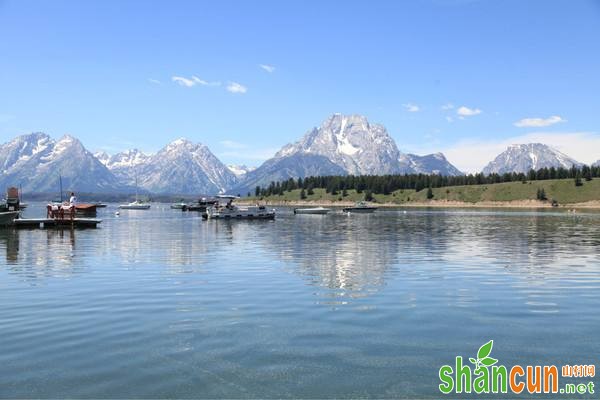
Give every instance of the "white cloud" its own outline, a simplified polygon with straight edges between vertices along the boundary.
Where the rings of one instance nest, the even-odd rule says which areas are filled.
[[[583,163],[591,164],[600,158],[600,134],[593,132],[536,132],[499,140],[462,140],[453,145],[441,150],[454,165],[462,171],[471,172],[478,172],[511,144],[544,143]],[[431,152],[431,149],[419,149],[425,152]]]
[[[411,103],[401,105],[405,108],[406,111],[411,112],[418,112],[420,111],[420,107],[416,105]]]
[[[453,117],[449,116],[444,117],[446,118],[447,122],[452,123],[454,121]]]
[[[514,126],[519,127],[544,127],[556,124],[557,123],[567,122],[567,120],[562,118],[558,115],[554,115],[547,118],[525,118],[518,121],[514,123]]]
[[[456,112],[458,116],[463,118],[465,117],[477,115],[482,113],[481,109],[475,108],[471,108],[464,106],[462,106],[458,108]]]
[[[147,80],[151,83],[160,85],[162,83],[159,80],[151,78],[150,78]]]
[[[187,78],[179,76],[173,76],[171,81],[175,82],[181,86],[188,87],[192,87],[197,85],[206,86],[219,86],[221,82],[209,82],[201,79],[196,76],[192,76],[191,78]]]
[[[229,83],[226,88],[226,90],[232,93],[234,93],[243,94],[247,92],[247,88],[244,86],[236,82],[229,82]]]
[[[441,110],[445,111],[450,110],[454,108],[454,105],[452,103],[448,103],[446,104],[441,106]]]
[[[276,68],[274,66],[266,64],[259,64],[259,67],[265,71],[269,73],[273,73],[274,72]]]

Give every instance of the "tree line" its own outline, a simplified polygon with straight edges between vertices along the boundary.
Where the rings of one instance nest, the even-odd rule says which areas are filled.
[[[267,187],[256,186],[254,196],[260,196],[281,195],[285,192],[297,189],[303,189],[305,195],[311,195],[313,190],[317,188],[326,189],[327,193],[336,194],[350,190],[354,190],[358,193],[364,192],[387,195],[397,190],[406,189],[412,189],[418,192],[425,189],[454,186],[493,184],[508,182],[515,182],[538,181],[553,179],[574,179],[575,186],[581,186],[583,180],[589,181],[593,178],[600,177],[600,166],[584,166],[580,168],[573,167],[568,169],[560,167],[542,168],[538,170],[532,170],[527,173],[510,173],[498,174],[494,173],[487,175],[481,173],[456,176],[445,176],[434,174],[375,175],[312,176],[304,178],[292,178],[279,182],[272,181]]]

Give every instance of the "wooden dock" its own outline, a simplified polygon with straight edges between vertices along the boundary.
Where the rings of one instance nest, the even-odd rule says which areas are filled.
[[[63,219],[35,218],[28,218],[24,219],[14,219],[14,226],[17,228],[37,228],[41,229],[58,227],[69,228],[96,228],[98,224],[102,222],[102,220],[94,218],[77,218],[71,219],[67,218]]]

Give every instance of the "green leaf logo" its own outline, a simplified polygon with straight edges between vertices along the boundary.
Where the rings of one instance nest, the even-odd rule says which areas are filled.
[[[499,361],[498,360],[489,356],[492,350],[493,346],[493,340],[490,341],[481,346],[478,351],[477,355],[477,359],[473,358],[469,358],[470,362],[475,365],[475,372],[479,372],[482,367],[486,368],[495,364]]]
[[[487,357],[491,352],[493,345],[493,340],[490,340],[490,341],[480,347],[477,356],[478,359],[483,359]]]

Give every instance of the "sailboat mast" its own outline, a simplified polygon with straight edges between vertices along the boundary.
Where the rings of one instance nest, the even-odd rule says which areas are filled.
[[[62,181],[62,177],[63,176],[59,175],[60,194],[60,201],[62,204],[63,200],[63,190]]]

